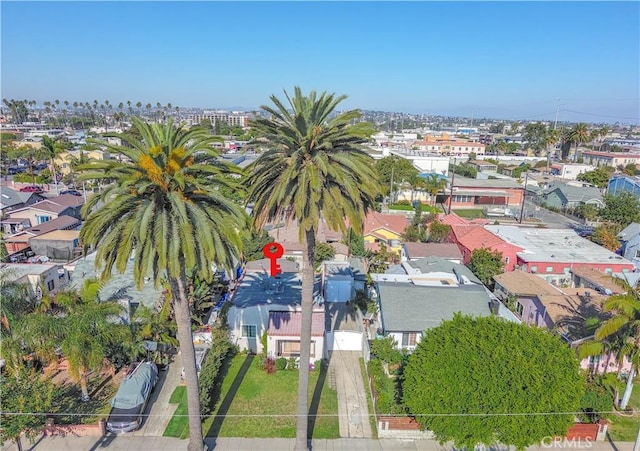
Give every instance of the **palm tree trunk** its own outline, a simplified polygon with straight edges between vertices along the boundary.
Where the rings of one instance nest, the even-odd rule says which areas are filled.
[[[51,161],[51,164],[53,176],[53,181],[55,185],[55,194],[57,195],[59,194],[58,189],[57,175],[56,173],[54,161],[53,156],[50,161]]]
[[[204,446],[200,413],[199,387],[196,366],[195,353],[191,328],[191,319],[186,287],[185,277],[183,272],[180,278],[171,278],[170,282],[172,293],[174,309],[177,326],[177,332],[184,369],[187,388],[187,403],[189,418],[189,443],[187,449],[190,451],[202,451]]]
[[[86,371],[83,371],[80,377],[80,383],[82,395],[82,399],[83,401],[87,401],[91,398],[89,398],[88,387],[88,375]]]
[[[300,343],[300,360],[297,413],[296,434],[295,451],[308,451],[307,441],[308,425],[308,396],[311,337],[314,281],[314,266],[313,266],[315,250],[315,231],[312,229],[305,232],[306,250],[303,261],[304,265],[302,283],[302,296],[301,303],[302,313]]]
[[[632,392],[633,386],[633,382],[635,375],[635,366],[632,366],[629,374],[627,378],[627,383],[623,397],[620,404],[620,409],[625,410],[630,399]]]
[[[18,436],[15,440],[15,441],[18,451],[23,451],[23,448],[21,440],[21,436]]]

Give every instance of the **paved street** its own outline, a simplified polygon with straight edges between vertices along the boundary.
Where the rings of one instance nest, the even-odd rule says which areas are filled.
[[[529,217],[536,218],[547,224],[547,228],[574,228],[581,223],[559,214],[538,206],[527,200],[525,203],[524,216],[525,218]],[[539,207],[539,211],[535,209]]]
[[[101,438],[97,437],[44,437],[31,447],[26,442],[23,449],[35,451],[94,451],[106,448],[112,451],[127,451],[131,450],[148,451],[182,451],[187,449],[187,441],[174,438],[162,437],[144,437],[110,436]],[[342,438],[333,440],[313,440],[310,447],[314,451],[355,451],[359,450],[368,451],[453,451],[450,445],[441,446],[436,441],[428,440],[372,439]],[[295,439],[260,439],[238,438],[206,439],[207,451],[215,450],[217,451],[294,450]],[[528,447],[527,451],[543,451],[547,449],[584,449],[592,451],[632,451],[634,443],[630,442],[616,442],[615,446],[607,442],[576,442],[561,442],[549,443],[545,446]],[[16,451],[14,444],[2,448],[3,451]],[[482,451],[504,451],[506,448],[486,448]]]

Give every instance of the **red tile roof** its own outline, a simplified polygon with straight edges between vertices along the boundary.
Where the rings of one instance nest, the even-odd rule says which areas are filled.
[[[442,214],[438,216],[438,220],[444,224],[451,225],[465,225],[470,223],[469,221],[453,213],[450,214]]]
[[[268,336],[289,336],[300,337],[302,313],[289,311],[271,311],[269,314],[269,321]],[[325,327],[325,315],[323,311],[319,311],[312,314],[312,336],[321,337],[324,335]]]
[[[384,214],[373,211],[367,214],[364,226],[364,235],[368,234],[376,230],[383,228],[399,234],[403,233],[408,224],[407,218],[403,215],[389,214]]]
[[[452,225],[452,231],[457,242],[466,248],[471,250],[484,247],[485,248],[492,248],[503,245],[509,245],[518,248],[517,246],[512,245],[479,225]]]

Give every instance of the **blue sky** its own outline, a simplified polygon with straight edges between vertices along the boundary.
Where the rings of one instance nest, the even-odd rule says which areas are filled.
[[[91,101],[170,103],[183,107],[254,108],[269,102],[269,96],[300,85],[303,89],[325,90],[348,95],[343,107],[417,113],[523,119],[554,118],[559,98],[561,120],[640,123],[640,2],[281,2],[5,2],[0,5],[2,17],[2,97],[47,100]]]

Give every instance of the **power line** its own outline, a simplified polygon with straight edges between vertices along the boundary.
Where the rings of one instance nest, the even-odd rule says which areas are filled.
[[[571,110],[562,110],[560,111],[566,112],[570,112],[570,113],[587,115],[592,116],[611,118],[621,119],[640,120],[640,117],[628,117],[616,116],[606,115],[591,113],[577,111]]]

